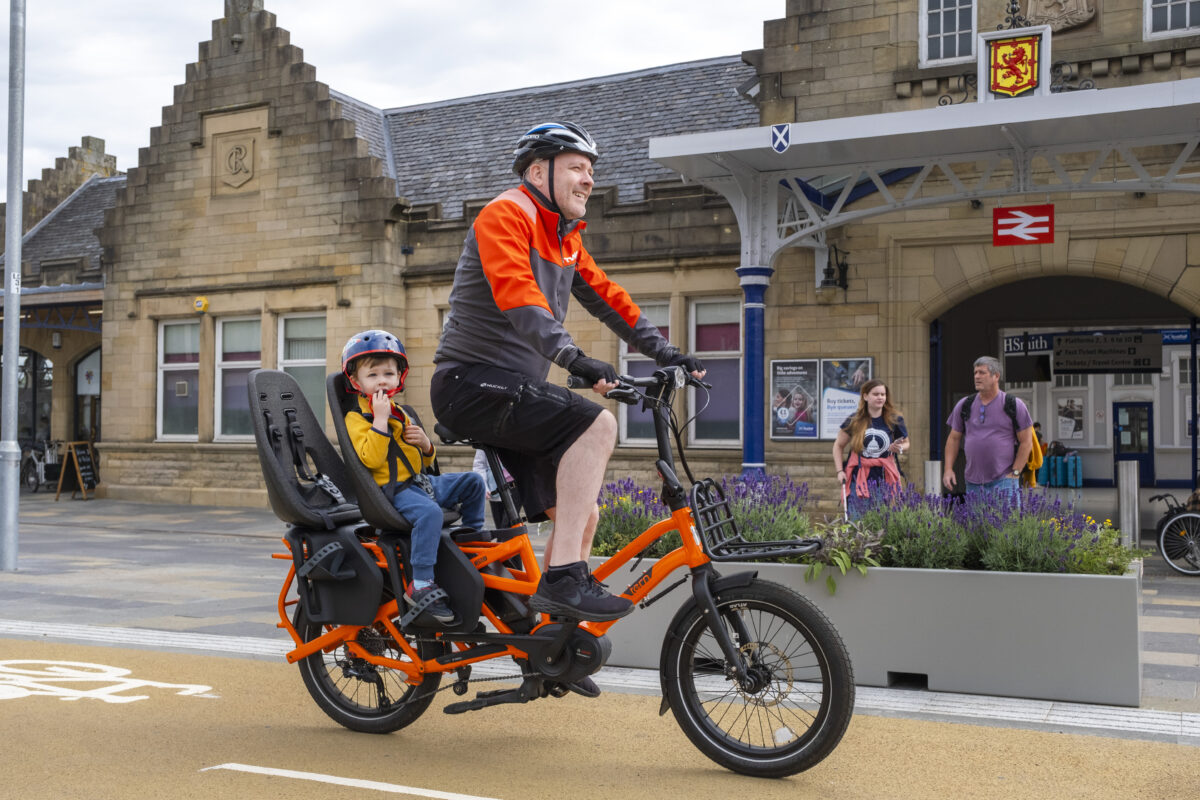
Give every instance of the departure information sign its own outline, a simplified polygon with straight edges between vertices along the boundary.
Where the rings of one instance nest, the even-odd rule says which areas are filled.
[[[1094,335],[1059,335],[1054,337],[1053,358],[1053,372],[1058,374],[1156,373],[1162,370],[1162,332],[1129,332]]]

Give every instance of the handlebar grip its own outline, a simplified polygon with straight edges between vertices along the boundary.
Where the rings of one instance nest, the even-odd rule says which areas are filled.
[[[576,389],[589,388],[593,385],[583,377],[574,375],[569,375],[566,384],[569,389]]]

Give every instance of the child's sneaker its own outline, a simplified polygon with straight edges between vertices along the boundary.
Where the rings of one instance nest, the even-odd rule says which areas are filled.
[[[447,593],[436,585],[432,583],[425,587],[416,590],[410,582],[406,590],[404,598],[407,603],[412,609],[411,616],[416,617],[423,612],[438,622],[444,624],[453,623],[457,618],[455,613],[450,607],[446,601],[448,597]]]

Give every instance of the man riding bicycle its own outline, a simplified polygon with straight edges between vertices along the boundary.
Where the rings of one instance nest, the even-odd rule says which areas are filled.
[[[578,124],[549,122],[533,127],[518,141],[512,168],[522,183],[493,199],[478,215],[466,237],[450,296],[451,309],[436,354],[430,397],[438,419],[458,434],[495,447],[514,478],[529,520],[553,519],[555,527],[545,550],[545,571],[530,604],[533,610],[596,622],[618,619],[633,610],[629,600],[609,594],[589,573],[587,562],[598,518],[597,498],[616,439],[617,423],[611,412],[573,392],[546,381],[551,362],[586,380],[599,395],[616,388],[616,372],[611,364],[585,355],[563,326],[571,294],[631,347],[663,366],[679,365],[700,379],[705,373],[700,360],[673,347],[643,315],[626,291],[606,276],[581,244],[586,204],[594,184],[592,167],[600,154],[591,136]]]

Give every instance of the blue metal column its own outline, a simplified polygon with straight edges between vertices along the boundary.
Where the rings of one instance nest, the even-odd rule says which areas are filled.
[[[744,373],[743,454],[742,475],[748,477],[765,475],[765,381],[764,368],[765,346],[764,341],[765,293],[774,270],[767,266],[742,266],[736,269],[744,294]]]

